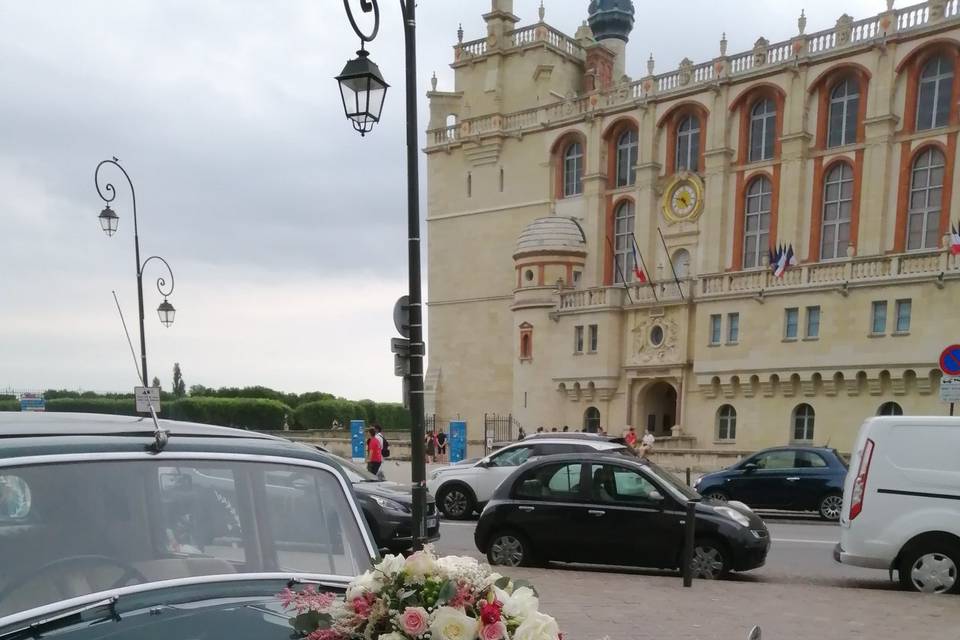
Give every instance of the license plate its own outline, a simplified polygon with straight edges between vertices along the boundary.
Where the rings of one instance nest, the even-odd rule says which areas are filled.
[[[439,517],[431,517],[427,518],[427,528],[432,528],[437,527],[439,523],[438,518]]]

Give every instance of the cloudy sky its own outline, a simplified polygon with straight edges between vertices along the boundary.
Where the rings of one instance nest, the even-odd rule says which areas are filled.
[[[175,271],[177,320],[165,330],[157,319],[156,264],[148,268],[145,290],[149,372],[169,388],[173,362],[181,362],[186,383],[213,386],[263,384],[290,391],[323,390],[349,397],[400,400],[400,382],[394,377],[388,339],[394,335],[390,310],[406,287],[402,33],[398,2],[383,0],[381,36],[369,47],[390,85],[384,121],[364,140],[344,120],[334,77],[358,46],[338,0],[0,0],[0,388],[127,390],[137,379],[110,291],[116,290],[136,342],[136,294],[130,193],[117,173],[119,232],[110,240],[100,231],[97,216],[103,205],[92,184],[97,162],[116,155],[133,178],[137,193],[142,252],[165,256]],[[721,31],[727,31],[731,53],[749,49],[760,34],[776,42],[794,35],[801,6],[809,16],[808,32],[831,27],[842,10],[859,19],[883,10],[884,0],[773,2],[765,0],[686,0],[647,0],[638,3],[637,24],[628,49],[627,72],[637,78],[645,73],[645,58],[653,51],[659,72],[673,68],[685,55],[697,62],[717,56]],[[418,6],[420,94],[436,70],[442,90],[452,88],[451,48],[461,21],[468,39],[482,37],[490,0],[421,0]],[[571,34],[585,16],[588,0],[546,0],[547,22]],[[524,23],[535,22],[539,0],[516,0],[515,11]],[[426,117],[426,99],[421,106],[421,131]]]

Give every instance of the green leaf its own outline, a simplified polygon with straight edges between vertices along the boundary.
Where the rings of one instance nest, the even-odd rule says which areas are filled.
[[[532,590],[535,596],[539,597],[539,593],[532,583],[525,580],[514,580],[514,591],[515,591],[523,587],[526,587]]]
[[[511,579],[508,577],[502,577],[493,584],[498,588],[504,590],[509,586]]]
[[[437,604],[445,604],[456,595],[457,588],[453,582],[447,580],[442,585],[439,591],[437,599]]]
[[[298,615],[290,621],[295,631],[304,634],[308,634],[316,630],[320,621],[321,615],[319,612],[309,611]]]

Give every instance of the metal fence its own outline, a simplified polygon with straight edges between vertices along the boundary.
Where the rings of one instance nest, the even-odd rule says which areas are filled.
[[[487,448],[496,448],[512,442],[517,439],[521,426],[512,416],[512,414],[503,415],[495,414],[484,414],[484,422],[485,444]]]

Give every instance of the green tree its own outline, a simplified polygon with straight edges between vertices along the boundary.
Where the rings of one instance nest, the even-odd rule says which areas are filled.
[[[160,388],[161,387],[161,383],[159,378],[155,376],[152,381],[152,386],[156,388]]]
[[[186,386],[184,381],[179,363],[175,363],[173,370],[173,395],[179,398],[186,396]]]

